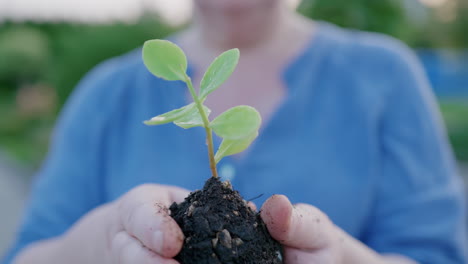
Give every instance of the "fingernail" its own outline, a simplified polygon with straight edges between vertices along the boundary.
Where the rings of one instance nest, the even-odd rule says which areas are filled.
[[[155,231],[153,234],[153,250],[154,250],[159,253],[162,253],[163,243],[164,243],[163,238],[163,233],[160,231]]]

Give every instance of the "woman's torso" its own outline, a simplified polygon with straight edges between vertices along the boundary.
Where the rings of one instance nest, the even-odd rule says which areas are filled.
[[[225,158],[218,166],[221,177],[231,180],[235,189],[239,190],[246,200],[261,196],[253,201],[260,205],[272,194],[280,193],[288,196],[293,203],[307,203],[315,205],[329,215],[335,223],[356,237],[361,237],[371,213],[379,160],[378,125],[379,93],[374,91],[374,83],[371,76],[365,81],[346,65],[341,65],[334,54],[341,40],[339,29],[322,23],[314,39],[303,53],[292,62],[282,74],[281,78],[285,83],[286,97],[272,114],[268,123],[262,129],[260,136],[241,158]],[[105,138],[106,171],[103,183],[107,200],[115,199],[136,185],[149,182],[181,186],[191,190],[200,188],[210,175],[203,128],[184,129],[171,125],[148,127],[142,124],[143,120],[184,105],[186,101],[184,84],[180,82],[165,82],[150,75],[139,62],[130,76],[118,89],[121,107],[116,107]],[[133,60],[139,60],[139,53],[134,55]]]

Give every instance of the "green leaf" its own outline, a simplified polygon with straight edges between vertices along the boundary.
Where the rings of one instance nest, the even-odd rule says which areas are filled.
[[[189,113],[174,121],[174,124],[181,127],[186,129],[194,127],[200,127],[198,126],[204,127],[203,121],[201,116],[198,110],[198,108],[195,108],[196,111],[192,111]],[[204,112],[208,117],[211,112],[211,110],[207,107],[203,105]]]
[[[168,80],[180,80],[184,81],[186,77],[187,61],[185,54],[177,45],[169,41],[156,39],[144,42],[142,55],[144,63],[149,71],[156,76]]]
[[[234,70],[238,62],[239,58],[239,49],[231,49],[223,53],[214,60],[207,70],[200,84],[200,98],[205,99],[207,95],[215,90],[223,83],[227,80]]]
[[[227,156],[236,154],[241,152],[248,148],[249,146],[258,135],[258,131],[256,131],[250,135],[246,136],[248,137],[233,140],[229,139],[223,139],[223,140],[217,151],[215,155],[215,160],[217,164],[222,158]]]
[[[191,103],[191,104],[185,106],[157,116],[150,119],[151,120],[144,121],[144,124],[149,125],[159,125],[169,123],[182,118],[187,115],[191,115],[192,112],[196,112],[198,114],[197,107],[196,109],[195,103]]]
[[[210,126],[216,134],[224,139],[232,139],[232,140],[244,138],[252,134],[259,129],[261,122],[261,117],[255,108],[248,106],[237,106],[227,110],[214,119],[210,124]]]

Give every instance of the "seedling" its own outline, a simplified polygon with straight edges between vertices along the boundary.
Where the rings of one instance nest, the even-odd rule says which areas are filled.
[[[182,81],[186,84],[194,102],[185,106],[154,117],[144,122],[147,125],[158,125],[172,123],[183,128],[203,127],[206,132],[207,143],[210,166],[213,177],[218,178],[216,164],[224,157],[242,152],[249,146],[258,135],[258,130],[261,123],[261,115],[252,107],[243,105],[234,107],[229,109],[210,121],[209,117],[211,110],[204,103],[208,95],[220,87],[229,77],[236,67],[239,59],[239,49],[232,49],[224,52],[213,61],[205,73],[200,83],[200,91],[196,93],[191,79],[187,74],[187,59],[182,49],[172,42],[165,40],[148,40],[143,47],[143,61],[149,71],[156,76],[169,81]],[[213,138],[213,132],[223,139],[215,155],[214,153]]]
[[[159,125],[172,122],[176,125],[186,129],[194,127],[203,127],[206,132],[206,139],[212,176],[206,182],[203,189],[192,192],[181,204],[173,203],[169,208],[171,217],[177,222],[185,236],[183,248],[175,258],[180,264],[199,263],[239,263],[278,264],[282,262],[277,253],[281,250],[280,244],[272,239],[265,225],[257,213],[250,208],[237,191],[233,190],[231,185],[222,183],[218,177],[216,164],[224,157],[238,153],[246,149],[257,136],[261,121],[260,114],[253,108],[249,106],[237,106],[229,109],[210,121],[208,117],[211,111],[204,103],[208,95],[220,87],[234,71],[239,59],[239,49],[232,49],[224,52],[214,60],[205,73],[201,81],[199,92],[195,91],[191,78],[187,74],[187,59],[183,51],[175,44],[165,40],[151,40],[146,42],[143,47],[143,60],[149,71],[156,76],[171,81],[182,81],[186,84],[194,102],[185,106],[157,116],[143,122],[148,125]],[[213,147],[213,132],[223,139],[215,155]]]

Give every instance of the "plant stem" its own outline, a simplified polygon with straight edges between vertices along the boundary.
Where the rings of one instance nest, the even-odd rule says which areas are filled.
[[[191,95],[202,118],[207,137],[206,138],[206,143],[208,147],[208,153],[211,171],[214,178],[218,178],[218,175],[216,166],[216,162],[214,156],[213,138],[212,134],[212,130],[209,126],[209,121],[207,116],[203,109],[203,105],[201,101],[199,99],[193,87],[190,76],[189,78],[187,75],[185,81],[189,89]]]

